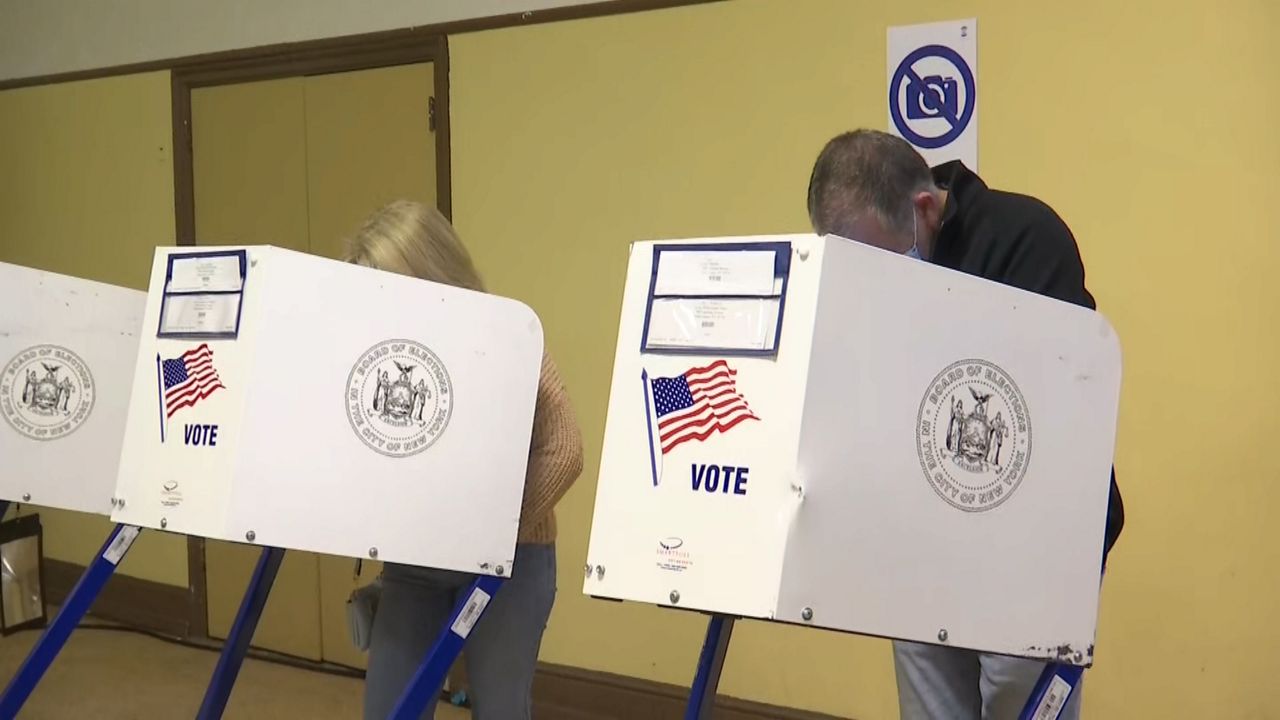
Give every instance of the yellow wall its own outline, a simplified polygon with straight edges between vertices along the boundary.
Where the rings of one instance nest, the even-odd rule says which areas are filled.
[[[811,163],[825,139],[854,126],[885,127],[885,26],[976,15],[980,20],[981,170],[991,184],[1039,195],[1060,210],[1078,235],[1093,291],[1124,339],[1126,366],[1118,465],[1130,521],[1110,566],[1103,601],[1097,665],[1086,682],[1086,713],[1097,718],[1253,718],[1270,716],[1280,628],[1267,611],[1280,593],[1280,547],[1270,515],[1280,501],[1280,481],[1270,449],[1280,435],[1278,322],[1263,313],[1280,311],[1280,246],[1275,237],[1273,169],[1280,166],[1275,118],[1280,108],[1280,47],[1269,38],[1280,18],[1275,2],[1235,0],[1209,5],[1088,0],[1072,3],[827,1],[728,3],[452,37],[453,198],[457,221],[495,291],[525,299],[539,312],[580,413],[589,455],[586,475],[561,505],[560,596],[542,652],[544,660],[686,684],[693,670],[702,625],[694,615],[587,600],[580,591],[627,243],[635,239],[807,230],[803,198]],[[753,623],[736,631],[722,689],[733,695],[862,718],[896,717],[890,653],[885,642]]]
[[[452,41],[454,212],[495,290],[527,300],[539,311],[580,412],[589,454],[588,472],[562,505],[560,597],[544,647],[544,659],[682,684],[689,680],[702,626],[694,615],[584,599],[580,586],[627,241],[644,238],[805,230],[804,189],[813,157],[826,138],[847,127],[884,125],[885,26],[974,15],[980,18],[982,174],[995,185],[1040,195],[1059,209],[1079,236],[1093,291],[1125,340],[1126,372],[1118,466],[1131,517],[1105,584],[1097,667],[1089,676],[1085,709],[1091,717],[1266,717],[1280,629],[1267,612],[1280,592],[1280,547],[1267,520],[1280,495],[1269,446],[1280,433],[1278,332],[1266,312],[1280,309],[1270,168],[1280,167],[1280,140],[1271,129],[1280,106],[1280,47],[1268,39],[1280,12],[1270,0],[1228,0],[1215,6],[1094,0],[1073,3],[945,2],[735,0],[731,3],[457,36]],[[142,287],[150,248],[173,238],[171,135],[167,73],[0,92],[0,259]],[[889,653],[884,642],[752,623],[738,629],[722,689],[733,695],[863,718],[892,718],[895,706]],[[184,539],[148,532],[126,560],[124,572],[175,584],[186,583]],[[105,534],[106,523],[46,511],[49,555],[85,563]]]
[[[169,73],[161,72],[0,92],[0,260],[135,288],[146,288],[153,247],[174,243],[174,225],[171,106]],[[39,509],[45,529],[45,552],[50,558],[87,565],[110,530],[107,520],[70,512]],[[185,537],[145,532],[122,564],[121,573],[181,586],[187,585]]]

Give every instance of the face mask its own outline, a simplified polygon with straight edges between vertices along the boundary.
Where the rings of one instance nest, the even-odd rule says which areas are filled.
[[[918,239],[917,234],[918,228],[917,221],[917,217],[913,209],[913,244],[909,250],[904,254],[908,257],[922,261],[922,257],[918,247]]]

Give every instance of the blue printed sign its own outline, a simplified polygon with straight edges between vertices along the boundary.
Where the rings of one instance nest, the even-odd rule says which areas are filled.
[[[890,28],[888,34],[888,99],[889,131],[903,138],[916,147],[931,165],[958,159],[977,171],[977,138],[976,19],[967,20]]]

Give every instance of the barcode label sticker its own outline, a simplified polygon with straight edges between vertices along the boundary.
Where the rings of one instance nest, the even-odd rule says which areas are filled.
[[[480,588],[475,588],[462,611],[452,625],[450,630],[465,640],[478,621],[492,597]]]
[[[117,565],[127,552],[140,532],[140,528],[136,526],[126,525],[121,527],[120,531],[102,554],[103,558],[113,565]]]
[[[1034,720],[1056,720],[1061,712],[1072,689],[1071,685],[1059,676],[1055,675],[1052,680],[1047,691],[1033,716]]]

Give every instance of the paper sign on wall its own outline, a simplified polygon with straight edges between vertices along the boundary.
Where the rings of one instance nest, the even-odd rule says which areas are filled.
[[[922,154],[931,166],[958,159],[976,173],[978,166],[977,19],[971,19],[888,28],[887,59],[889,132],[907,140]]]

